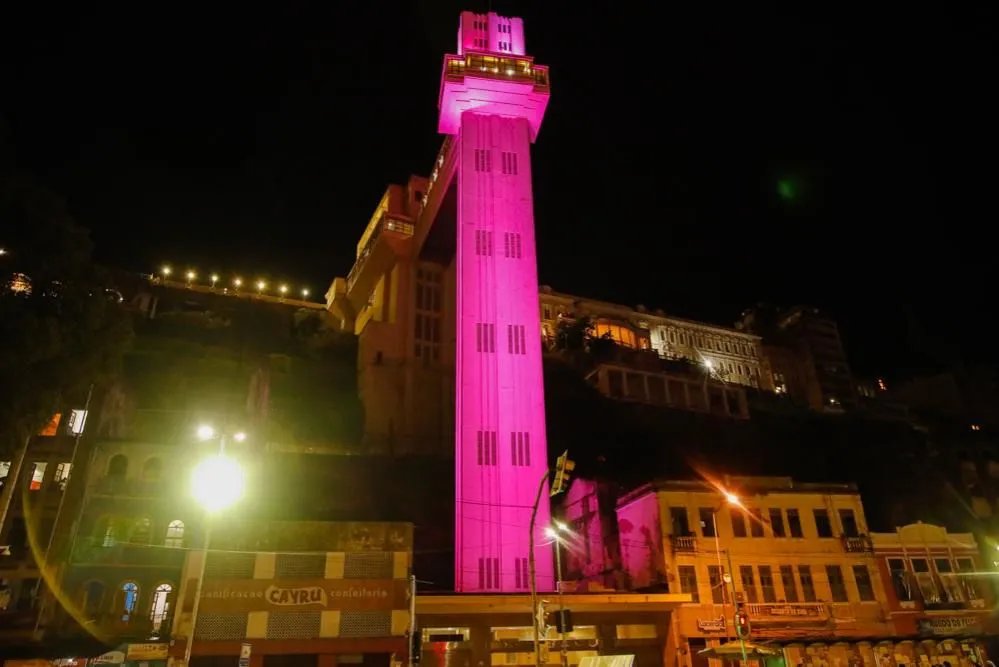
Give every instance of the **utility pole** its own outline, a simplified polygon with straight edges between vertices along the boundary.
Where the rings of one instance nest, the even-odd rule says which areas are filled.
[[[739,638],[743,662],[745,664],[748,660],[745,643],[745,639],[738,630],[739,625],[737,619],[739,606],[736,597],[736,590],[734,574],[731,556],[731,550],[727,550],[726,553],[730,575],[731,587],[732,592],[734,613],[733,618],[733,625]]]
[[[531,614],[533,630],[533,638],[536,667],[541,667],[540,619],[536,618],[538,608],[536,574],[535,539],[535,525],[540,502],[545,486],[548,482],[549,470],[546,468],[540,482],[532,510],[529,529],[529,578],[531,598]]]

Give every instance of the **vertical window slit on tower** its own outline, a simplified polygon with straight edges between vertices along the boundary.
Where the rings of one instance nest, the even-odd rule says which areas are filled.
[[[493,324],[489,323],[476,323],[476,351],[482,353],[495,353],[495,328]]]
[[[517,175],[518,171],[517,164],[517,154],[512,152],[503,151],[501,154],[501,163],[502,173],[505,175]]]
[[[515,588],[525,589],[529,588],[530,583],[529,574],[529,565],[528,558],[522,557],[514,558],[515,564]]]
[[[511,433],[511,460],[513,466],[524,467],[530,466],[530,440],[528,432],[515,431]]]
[[[499,559],[492,557],[480,557],[478,561],[478,572],[479,586],[480,590],[497,589],[500,587],[499,576]]]
[[[476,230],[475,240],[476,246],[476,255],[483,256],[491,256],[493,252],[492,232],[485,230]]]
[[[507,325],[508,353],[521,355],[526,354],[526,348],[525,329],[524,325]]]
[[[475,149],[475,170],[478,172],[491,172],[491,151],[488,149]]]
[[[506,232],[504,235],[504,257],[521,259],[522,255],[521,234]]]
[[[494,431],[487,431],[479,430],[477,433],[477,464],[481,466],[497,466],[497,433]]]

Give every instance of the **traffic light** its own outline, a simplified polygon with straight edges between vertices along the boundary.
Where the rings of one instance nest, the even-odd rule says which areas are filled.
[[[569,633],[573,631],[572,612],[568,609],[561,609],[554,612],[556,620],[555,625],[557,632],[562,633]]]
[[[734,620],[737,637],[741,639],[747,639],[750,637],[751,629],[751,623],[747,612],[740,605],[735,612]]]
[[[556,464],[555,478],[551,490],[551,497],[557,495],[567,490],[571,474],[575,467],[575,462],[568,459],[568,450],[558,457]]]

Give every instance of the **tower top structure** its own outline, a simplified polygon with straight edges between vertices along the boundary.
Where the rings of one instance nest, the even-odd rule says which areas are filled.
[[[531,142],[535,141],[543,119],[550,93],[548,68],[534,63],[533,58],[527,55],[522,18],[504,17],[492,12],[483,14],[466,11],[461,13],[458,31],[457,55],[445,55],[439,101],[439,133],[457,135],[461,114],[466,111],[506,117],[525,118],[529,122]]]

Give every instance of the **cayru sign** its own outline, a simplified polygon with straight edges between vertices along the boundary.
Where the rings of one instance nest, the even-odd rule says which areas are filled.
[[[326,579],[320,580],[206,580],[203,585],[199,612],[267,611],[309,611],[313,610],[370,611],[408,609],[408,584],[406,580],[377,580]]]

